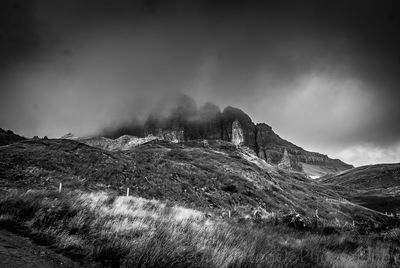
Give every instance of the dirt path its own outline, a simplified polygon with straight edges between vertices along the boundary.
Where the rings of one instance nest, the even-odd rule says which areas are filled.
[[[16,235],[3,229],[0,229],[0,267],[9,268],[28,268],[38,268],[61,267],[80,267],[79,264],[53,251],[46,247],[37,245],[35,244],[27,238]]]

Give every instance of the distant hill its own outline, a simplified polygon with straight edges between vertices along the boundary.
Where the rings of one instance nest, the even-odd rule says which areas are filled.
[[[336,175],[328,175],[319,179],[323,183],[343,187],[343,192],[351,200],[367,207],[383,212],[400,213],[400,163],[395,164],[382,164],[363,166],[351,169]]]
[[[332,220],[336,218],[350,223],[355,216],[366,215],[370,218],[380,218],[380,214],[344,201],[342,196],[336,193],[334,188],[323,185],[306,177],[302,173],[283,170],[269,164],[257,157],[253,151],[245,147],[238,147],[229,142],[217,140],[174,143],[163,140],[153,140],[124,151],[110,151],[89,146],[76,141],[63,139],[41,139],[24,141],[0,147],[0,188],[5,189],[56,189],[61,181],[65,189],[107,190],[124,195],[128,186],[132,195],[171,201],[178,204],[203,210],[218,211],[229,210],[239,214],[251,214],[252,210],[259,207],[269,213],[299,213],[305,215],[314,215],[317,208],[321,218]]]
[[[325,183],[332,183],[338,185],[355,188],[358,190],[368,190],[385,189],[400,186],[400,163],[395,164],[382,164],[362,166],[345,171],[335,175],[328,176],[321,178],[321,181]]]
[[[7,131],[0,128],[0,146],[11,144],[20,141],[25,140],[25,138],[16,134],[12,131],[11,130],[7,130]]]

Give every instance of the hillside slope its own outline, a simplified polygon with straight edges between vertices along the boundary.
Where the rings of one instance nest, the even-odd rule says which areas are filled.
[[[265,213],[299,213],[303,215],[314,215],[317,208],[320,217],[329,220],[337,219],[348,223],[357,217],[368,219],[381,219],[382,215],[347,202],[330,187],[322,185],[309,179],[301,173],[286,171],[270,165],[258,157],[248,147],[236,147],[232,143],[223,141],[189,141],[176,144],[166,141],[154,140],[138,146],[131,150],[113,152],[89,146],[75,141],[63,140],[31,140],[0,147],[0,186],[4,189],[57,189],[60,181],[65,189],[105,190],[124,195],[128,186],[132,194],[146,198],[172,201],[177,204],[198,209],[217,212],[228,210],[239,216],[250,214],[258,208]]]
[[[400,163],[396,164],[385,164],[371,165],[359,167],[343,172],[337,175],[329,175],[321,178],[320,180],[323,184],[343,187],[343,192],[347,198],[355,202],[370,208],[384,212],[395,213],[400,213]]]
[[[7,130],[7,131],[0,128],[0,146],[11,144],[16,142],[25,140],[25,138],[16,134],[12,131],[11,130]]]

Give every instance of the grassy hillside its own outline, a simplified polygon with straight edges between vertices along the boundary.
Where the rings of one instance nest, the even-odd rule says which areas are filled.
[[[360,235],[355,228],[345,227],[341,233],[325,233],[304,231],[290,228],[282,222],[282,218],[277,219],[272,215],[257,220],[235,221],[231,219],[210,218],[203,212],[178,206],[170,202],[163,202],[134,197],[118,197],[101,192],[89,193],[78,191],[60,193],[49,191],[31,191],[27,193],[16,192],[0,196],[0,227],[31,237],[37,244],[50,245],[76,261],[80,261],[82,266],[89,266],[97,263],[103,267],[395,267],[400,265],[400,232],[397,227],[379,235]]]
[[[108,151],[71,140],[45,139],[23,141],[0,147],[0,227],[29,237],[37,243],[50,246],[86,266],[97,264],[107,267],[344,267],[397,267],[400,263],[400,231],[397,219],[350,202],[344,198],[344,187],[312,180],[301,173],[282,170],[259,158],[248,147],[236,147],[232,143],[223,141],[193,141],[176,144],[165,141],[154,140],[125,151]],[[60,181],[63,185],[62,192],[57,192]],[[128,187],[131,196],[125,197]]]
[[[321,182],[326,185],[333,185],[342,187],[342,192],[347,198],[356,203],[378,211],[392,213],[400,213],[400,164],[380,164],[374,165],[364,166],[352,169],[333,176],[326,176],[320,179]]]
[[[334,176],[328,176],[320,179],[325,183],[331,183],[343,186],[356,188],[362,190],[372,190],[380,188],[384,189],[386,188],[400,186],[400,164],[379,164],[373,165],[363,166],[351,169]]]
[[[124,194],[128,186],[132,194],[146,198],[155,198],[159,200],[168,200],[180,205],[205,211],[229,212],[238,217],[254,214],[256,209],[261,213],[278,212],[284,214],[299,214],[305,216],[315,215],[317,209],[320,217],[325,220],[351,223],[360,216],[372,221],[382,220],[382,215],[347,202],[333,188],[322,185],[307,178],[300,173],[285,171],[272,166],[257,157],[246,147],[237,148],[229,142],[221,141],[194,141],[177,144],[155,140],[123,152],[111,152],[69,140],[31,140],[0,147],[0,186],[4,188],[33,189],[57,189],[61,181],[65,189],[74,190],[104,190],[117,194]]]

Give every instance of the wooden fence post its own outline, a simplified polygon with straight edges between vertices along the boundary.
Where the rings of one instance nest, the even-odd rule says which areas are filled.
[[[127,189],[126,195],[128,198],[129,194],[129,186]]]

